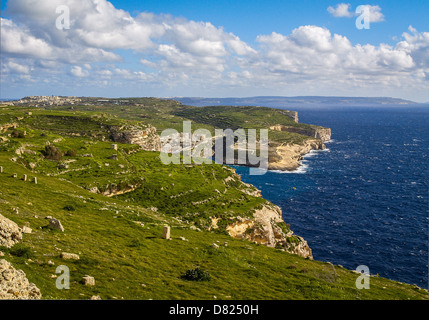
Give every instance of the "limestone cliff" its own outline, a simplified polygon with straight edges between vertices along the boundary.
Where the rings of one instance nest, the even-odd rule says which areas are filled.
[[[288,252],[307,258],[313,259],[311,250],[306,241],[301,237],[294,235],[292,231],[288,229],[283,220],[281,209],[277,206],[267,202],[262,208],[256,210],[253,214],[253,218],[245,217],[247,218],[237,217],[236,221],[226,227],[227,232],[233,237],[247,240],[270,247],[281,248]]]
[[[277,125],[269,127],[271,130],[282,131],[292,132],[311,137],[321,140],[324,142],[327,141],[331,139],[331,129],[317,126],[302,127],[298,127],[281,125]]]
[[[25,273],[21,270],[17,270],[7,261],[3,259],[0,259],[0,300],[4,299],[9,300],[17,300],[15,299],[28,300],[41,299],[42,296],[39,289],[37,288],[35,284],[29,282],[27,278]]]
[[[245,216],[239,216],[227,219],[226,230],[229,235],[235,238],[244,239],[270,247],[282,249],[290,253],[296,254],[303,257],[312,259],[312,251],[305,240],[301,237],[295,235],[290,229],[283,219],[281,208],[267,201],[265,203],[252,212]],[[262,197],[260,190],[250,184],[245,183],[241,181],[241,177],[235,173],[235,169],[231,168],[233,175],[224,180],[224,184],[239,182],[241,186],[240,188],[243,193],[258,197]],[[210,229],[217,229],[220,224],[225,224],[225,222],[221,223],[221,218],[212,218]]]
[[[290,171],[295,170],[301,165],[300,160],[302,160],[304,155],[308,153],[312,150],[324,150],[326,147],[321,140],[317,139],[310,139],[301,144],[294,144],[280,145],[274,144],[269,147],[269,161],[268,170],[288,170]]]
[[[150,125],[145,125],[141,124],[139,125],[126,125],[118,127],[118,126],[110,126],[111,137],[113,141],[121,143],[136,144],[140,146],[143,150],[150,151],[161,151],[161,141],[159,136],[156,132],[156,128]]]
[[[300,144],[282,144],[271,142],[269,148],[269,164],[268,168],[271,170],[295,170],[301,165],[300,160],[302,160],[304,155],[308,153],[312,150],[323,150],[327,147],[322,143],[331,140],[331,129],[317,126],[299,127],[276,125],[269,128],[272,130],[292,132],[292,133],[296,133],[313,138],[314,139],[308,139],[304,142]]]

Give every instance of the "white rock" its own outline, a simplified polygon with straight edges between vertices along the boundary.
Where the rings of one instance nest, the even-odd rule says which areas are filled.
[[[80,259],[79,255],[71,253],[64,252],[63,251],[60,255],[61,258],[65,260],[78,260]]]
[[[3,259],[0,259],[0,300],[22,299],[26,300],[41,299],[42,296],[39,289],[32,283],[29,282],[25,274],[22,270],[17,270],[7,261]]]
[[[87,286],[95,286],[95,278],[91,276],[85,275],[82,279],[83,284]]]
[[[26,226],[23,226],[22,228],[22,232],[27,234],[31,234],[32,233],[32,229]]]
[[[0,214],[0,246],[5,246],[3,247],[9,248],[16,244],[17,243],[21,242],[22,238],[22,231],[15,222],[12,221]]]
[[[60,231],[63,232],[64,232],[64,228],[59,220],[55,218],[51,218],[49,221],[49,227]]]
[[[164,226],[162,236],[162,238],[166,239],[170,239],[170,227],[168,226]]]

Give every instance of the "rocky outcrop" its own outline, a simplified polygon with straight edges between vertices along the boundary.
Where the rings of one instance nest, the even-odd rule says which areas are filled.
[[[18,126],[18,124],[16,123],[9,123],[7,124],[1,124],[0,127],[0,132],[6,131],[10,128],[12,128],[16,129]]]
[[[18,243],[22,241],[22,229],[14,222],[0,214],[0,246],[5,246],[3,247],[9,248]]]
[[[135,191],[138,188],[142,185],[142,181],[137,183],[122,183],[118,184],[112,183],[100,188],[96,187],[90,187],[89,190],[90,192],[98,194],[101,194],[108,197],[111,197],[131,192]]]
[[[62,232],[66,231],[65,230],[62,224],[59,220],[55,218],[49,217],[49,223],[48,227],[52,229],[58,230]]]
[[[40,291],[35,284],[29,282],[27,278],[25,273],[21,270],[17,270],[7,261],[3,259],[0,259],[0,299],[14,300],[21,299],[26,300],[30,300],[41,299],[42,296]]]
[[[253,218],[247,218],[237,217],[235,222],[227,226],[226,229],[230,236],[236,238],[245,239],[260,244],[265,245],[269,247],[282,248],[286,251],[303,257],[312,259],[312,252],[305,240],[301,237],[294,235],[292,231],[287,228],[283,220],[281,210],[279,207],[272,204],[266,204],[253,213]]]
[[[295,111],[283,110],[278,112],[287,116],[293,120],[293,121],[297,123],[299,122],[298,114],[299,113]]]
[[[282,131],[296,133],[314,138],[319,139],[324,142],[330,140],[331,138],[331,129],[317,126],[296,127],[294,126],[277,125],[270,127],[271,130]]]
[[[143,150],[150,151],[161,151],[161,141],[159,136],[156,132],[156,128],[150,125],[146,126],[142,124],[140,125],[134,125],[136,126],[129,125],[119,126],[121,127],[113,126],[110,127],[111,137],[114,142],[124,143],[129,144],[136,144],[140,146]]]
[[[312,150],[324,150],[326,147],[321,140],[317,139],[309,139],[302,144],[291,144],[276,146],[269,146],[269,159],[268,170],[295,170],[301,166],[300,160],[302,160],[304,155],[308,153]]]

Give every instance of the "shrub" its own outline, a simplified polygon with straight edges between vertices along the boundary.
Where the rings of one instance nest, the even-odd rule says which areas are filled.
[[[137,248],[142,246],[142,244],[138,239],[134,239],[126,246],[131,247]]]
[[[66,205],[63,209],[67,211],[74,211],[77,209],[72,205]]]
[[[14,130],[13,130],[11,134],[11,137],[16,138],[24,138],[25,136],[23,132],[22,131]]]
[[[42,152],[46,159],[59,161],[62,157],[62,154],[60,150],[56,147],[52,145],[46,145],[45,148],[46,149]]]
[[[68,149],[64,155],[67,156],[72,157],[76,157],[77,155],[77,151],[73,149],[69,149],[69,151]]]
[[[14,256],[18,257],[22,257],[28,259],[34,257],[34,254],[32,253],[30,248],[25,246],[21,244],[18,244],[9,249],[9,253]]]
[[[206,271],[204,271],[197,267],[198,268],[186,270],[187,271],[184,276],[182,276],[183,279],[191,281],[209,281],[212,279],[211,278],[210,274]]]

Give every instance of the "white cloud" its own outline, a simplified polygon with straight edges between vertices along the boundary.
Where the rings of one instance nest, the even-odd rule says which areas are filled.
[[[373,88],[400,87],[404,82],[415,84],[417,75],[421,72],[416,64],[413,53],[410,49],[410,43],[407,41],[394,47],[383,44],[378,46],[368,45],[354,45],[345,37],[331,33],[328,29],[315,26],[304,26],[294,29],[290,35],[283,35],[276,33],[269,35],[259,36],[257,40],[261,46],[259,63],[253,67],[249,66],[250,73],[263,77],[265,82],[275,84],[279,87],[285,86],[306,88],[316,90],[338,88],[356,88],[369,90]],[[416,42],[421,43],[420,35],[419,40],[412,36]],[[428,66],[427,60],[424,64]]]
[[[44,58],[46,59],[51,57],[53,51],[49,43],[32,35],[29,29],[24,26],[19,26],[12,21],[7,19],[1,18],[1,41],[2,53],[9,54],[13,54],[16,56],[31,56],[37,58]]]
[[[332,16],[337,17],[342,17],[351,18],[357,16],[363,12],[353,12],[351,4],[341,3],[334,7],[330,6],[326,9]],[[385,17],[381,11],[381,7],[377,5],[362,5],[362,7],[365,7],[366,11],[369,13],[370,23],[375,23],[385,21]]]
[[[8,59],[10,60],[6,61],[1,65],[2,69],[2,73],[3,73],[10,74],[8,73],[17,74],[29,74],[32,68],[30,65],[28,65],[16,62],[16,60],[14,59]]]
[[[83,70],[80,66],[73,66],[70,71],[73,76],[78,77],[86,77],[90,74],[89,73],[87,70]]]
[[[412,58],[418,68],[421,68],[424,73],[429,74],[429,32],[424,32],[420,33],[414,28],[410,25],[409,30],[411,33],[404,32],[403,35],[404,41],[399,42],[396,47],[400,50],[405,52],[409,54]]]
[[[332,16],[337,17],[347,17],[349,18],[354,16],[354,14],[351,10],[351,5],[349,4],[343,3],[339,3],[341,4],[337,4],[335,8],[331,6],[329,6],[327,10]]]
[[[381,9],[378,5],[372,6],[373,5],[368,5],[370,17],[370,22],[373,23],[381,22],[385,21],[385,18],[382,12],[381,13]]]

